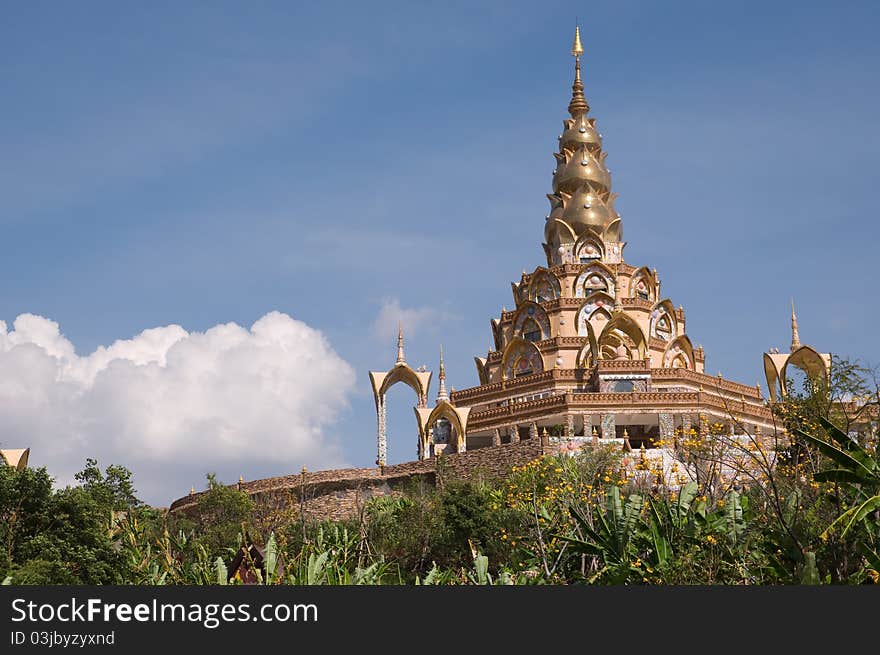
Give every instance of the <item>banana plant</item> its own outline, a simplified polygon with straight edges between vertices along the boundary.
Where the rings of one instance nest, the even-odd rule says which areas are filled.
[[[643,500],[640,494],[631,494],[623,504],[618,486],[613,486],[607,491],[604,511],[596,512],[594,525],[574,506],[570,511],[584,537],[583,539],[560,535],[562,539],[570,544],[574,553],[599,557],[603,567],[589,579],[590,583],[607,576],[612,582],[622,582],[631,574],[642,575],[640,570],[632,562],[639,559],[634,540],[636,529],[639,524]]]
[[[222,558],[218,556],[216,559],[214,564],[216,580],[215,581],[217,585],[228,585],[228,570]]]
[[[871,525],[865,525],[869,516],[880,510],[880,448],[872,453],[825,418],[819,418],[820,423],[828,436],[827,440],[799,429],[795,431],[797,435],[813,446],[833,463],[832,468],[814,474],[814,479],[818,482],[833,482],[844,487],[850,499],[850,507],[834,520],[821,534],[824,540],[839,530],[840,537],[844,538],[858,527],[864,527],[868,530],[876,530],[876,521]]]

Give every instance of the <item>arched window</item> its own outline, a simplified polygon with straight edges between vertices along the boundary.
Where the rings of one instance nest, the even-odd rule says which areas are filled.
[[[555,295],[553,289],[548,280],[542,279],[535,289],[535,301],[539,303],[554,299]]]
[[[533,372],[533,367],[529,357],[523,356],[517,359],[514,365],[514,377],[520,377],[532,374]]]
[[[542,330],[536,321],[532,318],[527,318],[523,324],[522,333],[524,339],[533,342],[540,341],[542,338]]]
[[[664,313],[657,321],[655,331],[658,338],[668,341],[673,334],[671,321],[668,315]]]
[[[538,349],[533,343],[521,338],[515,338],[507,347],[502,357],[502,379],[511,379],[543,372],[543,358]]]
[[[635,289],[635,296],[644,300],[650,300],[650,294],[646,283],[645,283],[644,279],[640,279],[637,283]]]
[[[538,269],[534,275],[530,285],[529,294],[529,299],[539,303],[549,301],[560,297],[561,291],[558,279],[546,270]]]
[[[586,297],[593,293],[601,291],[608,292],[608,285],[605,279],[601,276],[597,274],[594,274],[587,279],[584,286],[584,293]]]
[[[579,263],[587,263],[601,259],[601,252],[598,246],[594,243],[588,241],[581,249],[579,253]]]
[[[445,444],[449,443],[452,431],[452,426],[449,420],[444,417],[440,417],[435,423],[433,429],[433,439],[435,444]]]

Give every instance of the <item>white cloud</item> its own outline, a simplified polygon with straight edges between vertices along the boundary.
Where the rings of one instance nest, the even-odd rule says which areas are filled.
[[[346,406],[354,384],[354,369],[336,353],[320,332],[282,313],[272,312],[257,320],[249,330],[234,323],[218,325],[202,333],[189,333],[177,325],[148,329],[131,339],[118,341],[80,357],[54,321],[27,313],[17,317],[11,330],[0,320],[0,443],[4,448],[31,447],[31,464],[45,465],[61,484],[68,483],[87,457],[96,457],[101,465],[120,463],[134,470],[136,485],[146,500],[162,505],[187,492],[191,483],[201,488],[206,471],[215,471],[226,481],[295,472],[304,464],[313,469],[337,466],[344,462],[336,441],[326,433]]]
[[[406,338],[412,338],[424,328],[434,328],[438,323],[453,318],[451,314],[441,309],[430,306],[407,308],[401,306],[399,299],[395,298],[384,298],[373,325],[373,333],[376,338],[384,342],[397,336],[398,324],[401,323]]]

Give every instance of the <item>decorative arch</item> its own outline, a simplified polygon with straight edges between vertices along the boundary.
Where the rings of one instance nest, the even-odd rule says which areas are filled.
[[[414,408],[419,428],[419,459],[427,459],[433,455],[433,445],[447,444],[446,448],[452,452],[459,453],[466,451],[466,444],[467,424],[470,411],[470,407],[458,408],[448,401],[442,399],[433,409],[423,408]],[[437,429],[448,426],[448,434],[445,429],[442,434]]]
[[[584,303],[579,310],[577,316],[577,330],[578,336],[588,336],[591,323],[596,322],[597,326],[603,321],[606,325],[610,322],[612,317],[611,312],[614,307],[614,300],[609,294],[600,292],[591,295]]]
[[[597,291],[603,291],[613,298],[615,295],[615,277],[613,271],[607,266],[601,262],[595,262],[579,274],[574,284],[573,291],[574,297],[587,297]],[[593,278],[599,278],[598,282]]]
[[[557,248],[561,245],[570,245],[576,242],[578,237],[574,229],[566,221],[555,217],[548,220],[545,229],[545,239],[549,247],[553,248]]]
[[[819,353],[811,347],[805,345],[799,347],[789,354],[773,354],[763,353],[763,360],[765,375],[771,399],[775,403],[780,396],[784,397],[788,395],[787,382],[787,370],[789,365],[797,368],[804,372],[809,379],[821,380],[827,385],[831,363],[831,355]]]
[[[531,301],[527,301],[521,305],[514,316],[513,325],[513,335],[530,341],[540,341],[551,337],[550,321],[543,307],[535,302]]]
[[[503,350],[504,345],[503,340],[503,331],[499,320],[494,318],[489,321],[490,322],[495,350],[499,351]]]
[[[474,361],[477,369],[478,375],[479,380],[481,385],[489,384],[489,380],[488,373],[486,369],[486,358],[474,357]]]
[[[647,352],[647,341],[638,323],[628,315],[618,311],[604,328],[598,341],[600,359],[644,359]]]
[[[589,370],[595,367],[599,358],[598,343],[591,325],[587,322],[588,340],[581,348],[577,355],[576,362],[576,367]]]
[[[603,260],[605,256],[604,245],[600,236],[591,230],[587,230],[576,242],[574,248],[575,257],[577,263],[589,263]]]
[[[620,218],[616,218],[603,230],[603,240],[609,242],[618,242],[622,241],[622,223]]]
[[[780,394],[784,394],[783,387],[780,381],[780,377],[776,362],[774,360],[774,356],[764,352],[763,357],[764,370],[770,396],[772,401],[776,402]],[[784,355],[777,355],[775,357],[784,360],[788,357]]]
[[[655,337],[668,342],[676,338],[677,334],[677,323],[675,317],[675,311],[674,307],[668,298],[656,304],[651,312],[649,332],[651,337]]]
[[[542,302],[555,299],[561,297],[561,288],[558,278],[552,273],[543,267],[539,267],[532,276],[528,292],[528,300],[535,302]]]
[[[510,379],[543,372],[543,358],[538,349],[533,343],[516,336],[506,347],[502,356],[502,379]]]
[[[27,449],[4,449],[0,450],[0,463],[18,470],[23,470],[27,467],[30,449],[26,448]]]
[[[654,302],[656,299],[656,287],[653,274],[647,267],[642,267],[634,272],[630,282],[629,296],[633,298],[640,298]]]
[[[784,395],[791,391],[786,388],[787,382],[787,372],[788,366],[792,366],[801,370],[812,380],[820,380],[827,385],[828,381],[828,370],[830,366],[830,356],[823,356],[811,347],[804,344],[790,353],[780,371],[780,381]]]
[[[389,389],[396,384],[402,383],[413,389],[417,396],[418,407],[427,407],[427,397],[432,373],[427,371],[416,371],[404,362],[398,362],[391,370],[384,372],[369,371],[377,414],[377,442],[378,454],[376,464],[383,467],[386,462],[387,450],[386,395]]]
[[[669,342],[663,356],[663,366],[666,368],[682,368],[691,370],[695,370],[695,361],[692,344],[689,338],[685,335],[680,335]]]
[[[431,372],[418,372],[411,368],[408,364],[402,363],[385,373],[369,372],[374,388],[374,396],[385,395],[394,384],[402,383],[410,387],[416,394],[420,404],[426,404],[431,375]]]

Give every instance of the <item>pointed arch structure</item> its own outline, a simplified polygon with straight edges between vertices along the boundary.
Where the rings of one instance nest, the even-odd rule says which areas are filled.
[[[478,375],[479,380],[481,385],[489,384],[489,377],[488,372],[486,368],[487,359],[479,357],[474,357],[474,361],[477,369]]]
[[[414,408],[419,430],[419,460],[428,459],[434,455],[435,437],[435,430],[438,423],[442,418],[448,421],[451,428],[448,445],[452,452],[459,453],[466,451],[466,439],[468,418],[470,411],[469,407],[459,408],[447,400],[441,400],[432,408]]]
[[[27,467],[30,449],[26,448],[27,449],[0,449],[0,463],[18,470],[23,470]]]
[[[677,323],[675,316],[675,309],[669,299],[664,299],[656,304],[651,312],[649,330],[650,336],[669,342],[675,339],[678,334]]]
[[[765,376],[772,401],[774,402],[788,395],[790,391],[787,387],[787,376],[788,366],[792,366],[801,370],[810,380],[820,380],[827,385],[829,381],[831,362],[831,355],[827,353],[820,353],[808,345],[801,345],[788,354],[770,353],[764,353],[763,358]]]
[[[416,371],[403,361],[398,361],[391,370],[382,372],[370,371],[369,374],[373,391],[377,414],[377,466],[385,466],[387,457],[387,415],[386,396],[389,389],[396,384],[402,383],[408,386],[416,393],[418,407],[426,407],[429,387],[432,374],[430,371]]]
[[[515,337],[520,337],[530,341],[540,341],[551,337],[551,328],[549,318],[546,312],[542,306],[536,302],[532,301],[528,301],[521,304],[513,318],[513,333]],[[536,330],[539,333],[535,335]]]
[[[646,265],[634,271],[630,281],[629,296],[633,298],[640,298],[652,302],[656,302],[656,286],[653,274]]]
[[[495,349],[497,351],[502,351],[504,346],[503,337],[503,331],[501,327],[501,322],[497,319],[493,318],[490,319],[490,323]]]
[[[694,351],[691,341],[686,335],[681,335],[671,340],[667,346],[663,356],[663,368],[683,368],[691,370],[696,370]]]
[[[558,279],[554,274],[544,267],[538,267],[532,275],[529,285],[528,294],[528,300],[539,303],[555,299],[561,297],[561,287]]]
[[[574,249],[575,261],[578,263],[589,263],[603,261],[605,257],[604,243],[600,235],[588,228],[575,242]]]
[[[601,262],[597,261],[589,265],[576,279],[572,291],[573,297],[589,297],[592,293],[599,292],[604,292],[613,298],[616,292],[615,283],[615,274],[608,266]]]
[[[543,358],[536,346],[531,342],[516,336],[507,346],[503,352],[501,365],[502,379],[508,379],[543,372]]]
[[[578,336],[587,336],[591,328],[594,332],[601,322],[594,319],[601,315],[604,324],[599,329],[600,332],[611,320],[615,302],[612,296],[603,292],[597,292],[589,296],[580,307],[577,314],[576,323],[577,332]]]
[[[591,325],[587,322],[587,341],[578,352],[576,359],[576,367],[582,369],[591,370],[597,365],[599,357],[598,344],[596,337]]]
[[[616,359],[625,358],[633,360],[638,359],[644,359],[647,353],[647,339],[637,322],[625,312],[615,312],[609,322],[603,329],[598,340],[599,355],[601,359]]]
[[[622,222],[619,216],[611,222],[603,231],[603,240],[607,242],[619,242],[623,240],[622,231]]]

